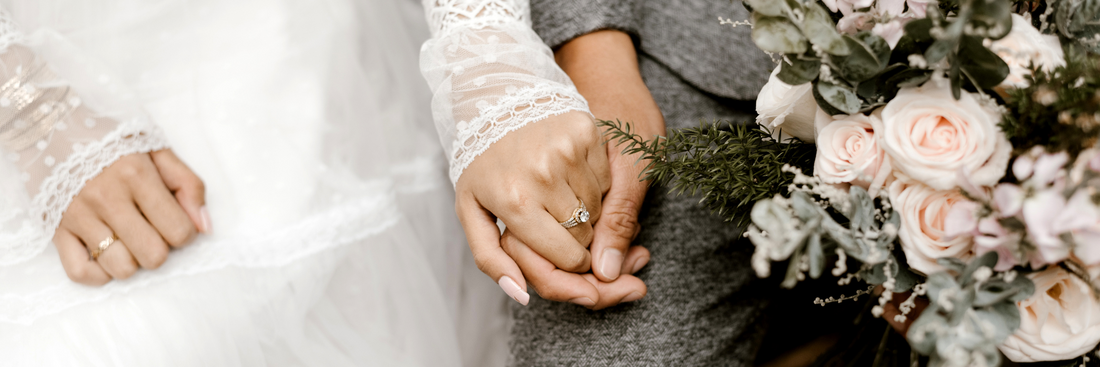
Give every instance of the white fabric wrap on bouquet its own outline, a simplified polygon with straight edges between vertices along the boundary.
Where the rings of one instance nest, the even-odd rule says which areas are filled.
[[[457,182],[464,169],[489,147],[509,133],[534,122],[571,111],[590,112],[586,101],[577,91],[570,79],[555,62],[552,51],[531,28],[528,1],[524,0],[423,0],[433,37],[421,48],[421,71],[433,92],[432,110],[442,144],[447,149],[452,183]]]
[[[416,46],[429,37],[414,3],[373,0],[0,0],[29,37],[13,39],[35,51],[102,121],[78,142],[86,147],[108,141],[144,141],[112,156],[169,146],[205,181],[214,232],[171,252],[164,266],[98,287],[85,287],[68,280],[49,239],[52,228],[35,214],[36,193],[27,191],[26,166],[6,158],[0,165],[0,350],[5,365],[213,365],[348,365],[458,365],[461,361],[455,324],[504,307],[503,297],[491,282],[479,275],[489,293],[481,299],[460,300],[460,294],[472,294],[462,273],[475,273],[453,211],[453,191],[447,184],[444,160],[427,107],[430,95],[419,81]],[[490,339],[476,331],[498,321],[490,319],[463,336],[463,343]],[[81,119],[67,123],[70,132],[87,127]],[[93,160],[93,171],[117,157]],[[31,168],[46,166],[43,156]],[[58,153],[55,165],[66,161]]]

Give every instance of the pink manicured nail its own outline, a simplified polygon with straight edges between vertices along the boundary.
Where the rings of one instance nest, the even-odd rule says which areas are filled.
[[[624,303],[636,301],[642,298],[644,296],[640,293],[638,292],[634,292],[624,298],[619,302]]]
[[[507,276],[503,276],[499,279],[498,284],[504,292],[517,302],[525,306],[528,304],[530,298],[529,294],[522,290],[518,284],[511,278]]]
[[[633,274],[639,271],[645,266],[647,265],[650,260],[650,256],[646,256],[636,260],[634,264],[630,274]]]
[[[212,221],[208,210],[206,206],[200,207],[201,230],[202,233],[209,234],[212,232]]]
[[[594,301],[587,297],[578,297],[580,298],[576,298],[569,300],[569,302],[582,306],[587,307],[591,307],[595,305]]]
[[[623,255],[621,251],[611,248],[603,250],[600,262],[600,271],[604,277],[613,280],[619,277],[622,266],[623,260]]]

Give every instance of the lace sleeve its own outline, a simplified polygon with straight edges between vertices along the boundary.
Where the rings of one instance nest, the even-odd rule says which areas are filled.
[[[117,101],[98,103],[107,96],[120,93],[107,74],[90,74],[90,63],[72,55],[55,34],[40,33],[27,37],[16,28],[8,13],[0,9],[0,154],[9,166],[13,166],[26,191],[29,204],[0,206],[0,265],[17,263],[33,257],[43,250],[51,240],[65,210],[86,183],[122,156],[162,149],[168,146],[156,127],[140,114],[124,112]],[[78,85],[94,85],[87,100]],[[59,73],[52,62],[56,59],[66,73]]]
[[[423,0],[433,37],[424,44],[421,51],[421,69],[433,92],[432,109],[442,143],[449,153],[451,181],[456,183],[464,169],[493,143],[527,124],[570,111],[581,111],[590,114],[586,101],[580,95],[568,77],[556,64],[551,51],[530,27],[528,0]]]

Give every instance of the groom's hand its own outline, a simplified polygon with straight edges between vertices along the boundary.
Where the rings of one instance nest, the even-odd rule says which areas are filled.
[[[604,30],[583,35],[561,46],[555,53],[556,61],[571,78],[580,92],[587,100],[593,114],[600,119],[629,122],[636,133],[646,139],[665,134],[665,124],[660,110],[642,79],[638,66],[637,55],[632,39],[625,33],[613,30]],[[623,148],[611,141],[606,144],[611,174],[611,185],[608,194],[604,197],[602,217],[594,224],[594,238],[590,249],[593,257],[592,270],[597,279],[607,282],[614,281],[622,274],[637,272],[649,259],[647,255],[632,262],[626,258],[632,242],[640,231],[639,216],[649,183],[639,180],[647,162],[639,160],[639,155],[622,155]]]

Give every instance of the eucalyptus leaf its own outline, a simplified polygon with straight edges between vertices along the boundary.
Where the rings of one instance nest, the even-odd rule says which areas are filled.
[[[781,63],[780,71],[777,75],[778,79],[786,84],[796,86],[810,82],[817,78],[820,72],[821,62],[819,59],[801,59],[792,54],[787,56],[787,61]]]
[[[976,37],[968,36],[963,38],[959,48],[959,60],[961,69],[973,78],[979,88],[986,89],[995,87],[1003,82],[1010,72],[1008,64],[1002,58],[985,47],[982,43],[982,39]]]
[[[922,313],[913,323],[907,332],[906,336],[912,348],[923,355],[929,355],[934,352],[937,339],[936,330],[947,324],[947,320],[941,315],[930,309]]]
[[[949,54],[948,59],[950,64],[950,68],[948,72],[948,78],[950,82],[951,91],[954,99],[958,101],[961,97],[962,81],[961,64],[955,54]]]
[[[1000,39],[1009,34],[1012,26],[1011,9],[1011,2],[1007,1],[971,1],[970,4],[973,14],[970,19],[974,26],[985,28],[988,33],[988,38],[996,40]]]
[[[849,54],[849,47],[843,39],[829,13],[822,5],[815,2],[805,3],[803,8],[804,12],[804,17],[800,25],[804,35],[808,38],[810,42],[831,55],[838,56],[844,56]]]
[[[851,52],[846,56],[837,56],[833,58],[843,77],[849,81],[858,82],[872,78],[885,68],[889,55],[889,46],[882,38],[866,32],[867,36],[858,38],[844,34],[843,38]],[[886,53],[882,53],[880,47],[885,45]]]
[[[992,280],[977,290],[974,305],[976,307],[987,307],[1008,300],[1018,292],[1019,290],[1009,283],[999,280]]]
[[[822,248],[821,239],[821,234],[816,232],[809,236],[807,247],[807,253],[809,257],[809,261],[810,265],[809,274],[811,278],[816,279],[820,277],[824,268],[826,259]]]
[[[971,283],[974,272],[983,267],[991,269],[995,266],[998,260],[998,253],[995,251],[991,251],[971,260],[960,274],[959,277],[959,283],[964,286],[967,286]]]
[[[784,280],[780,284],[781,287],[789,289],[794,287],[798,282],[798,276],[799,272],[798,265],[792,261],[792,262],[788,264],[787,270],[785,274]],[[800,250],[794,254],[795,256],[791,259],[797,259],[801,254]]]
[[[763,13],[758,12],[753,14],[753,20],[752,39],[759,48],[765,51],[771,52],[788,54],[792,53],[796,54],[800,54],[807,50],[809,46],[808,41],[796,25],[786,18],[769,16],[763,15]]]
[[[744,0],[744,3],[751,8],[753,12],[772,17],[786,16],[787,12],[787,7],[784,1],[766,0]]]
[[[1029,299],[1035,292],[1035,286],[1032,280],[1025,276],[1019,275],[1010,283],[1018,290],[1009,300],[1014,303]]]
[[[914,272],[907,266],[900,266],[898,272],[895,276],[895,292],[903,292],[912,289],[916,284],[920,283],[924,278]],[[903,252],[899,252],[895,259],[898,264],[907,264],[906,259]]]
[[[957,273],[961,273],[966,268],[967,264],[961,260],[956,258],[948,257],[937,259],[937,263],[942,266],[946,268],[950,271]]]
[[[860,109],[861,101],[853,90],[824,81],[818,81],[813,89],[814,97],[820,107],[832,115],[845,114],[856,114]]]

